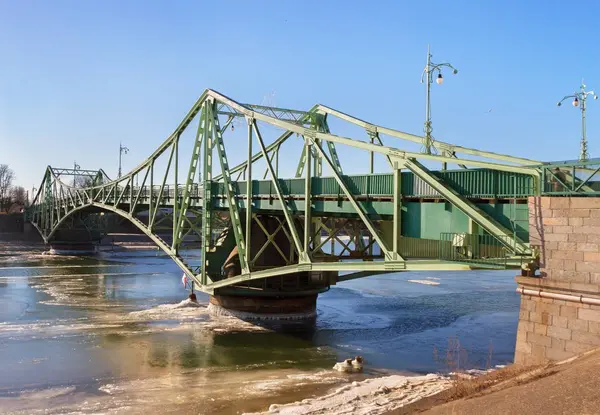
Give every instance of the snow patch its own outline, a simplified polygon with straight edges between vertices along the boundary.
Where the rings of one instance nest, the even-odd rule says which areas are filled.
[[[383,414],[411,403],[428,396],[434,395],[448,388],[451,384],[448,378],[433,374],[413,377],[397,375],[371,379],[360,382],[354,382],[343,386],[326,395],[312,399],[305,399],[301,401],[282,405],[272,404],[266,412],[257,413],[245,415],[275,414],[294,415],[336,413],[349,413],[370,415]]]
[[[413,283],[435,286],[440,285],[440,283],[438,282],[433,281],[429,280],[408,280],[408,282]]]

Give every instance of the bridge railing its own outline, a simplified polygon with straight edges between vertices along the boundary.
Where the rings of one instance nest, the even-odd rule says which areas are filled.
[[[542,181],[542,194],[553,196],[600,196],[600,159],[591,159],[586,161],[571,161],[545,164],[540,166]]]
[[[508,258],[515,255],[514,250],[510,248],[513,241],[504,235],[477,234],[463,233],[441,233],[440,238],[440,246],[439,257],[441,260],[479,264],[506,267]]]

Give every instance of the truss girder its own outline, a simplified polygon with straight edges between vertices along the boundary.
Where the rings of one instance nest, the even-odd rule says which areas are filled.
[[[207,292],[242,281],[257,279],[301,271],[347,270],[361,272],[380,272],[393,269],[422,269],[436,265],[408,260],[399,255],[401,197],[399,168],[407,168],[490,233],[508,236],[510,232],[476,208],[473,203],[439,180],[417,160],[456,164],[460,166],[482,168],[530,175],[539,184],[543,169],[538,161],[459,146],[435,140],[443,155],[422,154],[383,144],[383,136],[419,143],[423,142],[423,137],[372,124],[322,105],[316,105],[307,111],[239,103],[213,90],[206,90],[171,134],[148,158],[124,176],[112,181],[103,170],[74,170],[48,167],[27,216],[48,242],[58,227],[74,213],[88,209],[101,209],[113,212],[129,220],[155,241],[194,281],[196,287]],[[369,172],[374,173],[373,154],[381,154],[394,172],[394,237],[391,245],[380,235],[372,213],[365,210],[364,195],[353,194],[338,154],[338,146],[346,146],[369,153]],[[321,264],[313,257],[329,241],[339,242],[343,254],[351,250],[350,242],[345,242],[334,228],[328,227],[314,212],[313,180],[320,178],[323,163],[338,184],[344,197],[354,210],[354,220],[358,222],[347,227],[346,231],[352,233],[354,251],[371,252],[375,244],[379,246],[385,260],[366,264],[362,262]],[[252,266],[257,256],[250,257],[250,248],[255,194],[252,185],[253,165],[259,161],[265,164],[280,211],[278,232],[284,232],[293,248],[289,258],[280,247],[274,247],[288,264],[273,270],[254,270]],[[235,240],[241,267],[241,275],[223,280],[220,276],[208,274],[207,254],[219,246],[213,246],[213,220],[221,217],[215,211],[216,199],[227,201],[230,228]],[[285,190],[279,177],[278,160],[287,140],[295,135],[304,139],[295,177],[304,179],[304,201],[298,204]],[[245,161],[233,167],[228,163],[227,140],[223,135],[233,119],[244,116],[248,124],[248,149]],[[184,239],[194,232],[200,238],[203,261],[199,267],[187,264],[179,252]],[[334,134],[330,130],[328,118],[333,117],[365,129],[367,137],[356,139]],[[193,149],[190,154],[179,154],[180,137],[195,119],[198,123]],[[156,232],[155,226],[167,217],[172,221],[173,241],[167,244]],[[279,128],[284,131],[269,144],[261,134],[259,122]],[[92,178],[91,186],[80,188],[61,180],[69,175],[83,175]],[[245,191],[239,195],[232,174],[247,178]],[[513,247],[518,254],[529,253],[527,245],[515,237]],[[178,167],[180,158],[189,166],[180,184]],[[167,161],[165,171],[157,171],[155,162],[161,157]],[[136,216],[136,212],[148,210],[148,219],[144,224]],[[213,185],[222,182],[224,195],[213,194]],[[588,188],[586,180],[572,185],[577,191]],[[221,171],[213,176],[213,156]],[[166,206],[172,206],[172,212],[158,213]],[[570,177],[568,173],[561,182],[566,188]],[[258,151],[253,151],[253,139],[258,143]],[[477,158],[457,158],[459,153]],[[325,230],[328,235],[324,242],[320,235]],[[368,233],[368,242],[363,241],[363,232]],[[447,269],[455,265],[436,264]],[[167,184],[170,177],[175,179],[175,184]],[[219,116],[227,119],[222,125]]]

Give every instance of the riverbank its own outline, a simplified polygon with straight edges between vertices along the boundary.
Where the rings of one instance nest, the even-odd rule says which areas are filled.
[[[461,368],[478,368],[506,364],[512,360],[519,300],[511,272],[432,272],[388,274],[340,283],[318,298],[316,319],[308,326],[294,320],[269,327],[209,313],[207,295],[198,292],[199,307],[190,307],[184,300],[188,296],[181,284],[181,270],[160,251],[126,250],[122,252],[103,252],[87,258],[43,255],[44,245],[11,242],[0,243],[0,361],[4,376],[0,377],[0,412],[32,414],[71,413],[162,413],[223,415],[266,412],[275,403],[282,411],[294,401],[317,408],[325,402],[318,398],[327,394],[335,402],[366,402],[365,411],[388,410],[387,404],[408,403],[446,387],[441,376],[418,385],[412,375],[449,372],[445,362],[434,355],[446,356],[450,338],[460,340],[461,349],[468,350],[468,360],[461,360]],[[336,362],[359,355],[365,357],[364,373],[341,373],[332,369]],[[417,283],[410,281],[434,281],[440,285]]]
[[[270,414],[295,415],[348,414],[364,414],[375,415],[388,413],[392,410],[405,406],[448,389],[451,385],[450,378],[434,374],[423,376],[405,376],[395,375],[369,379],[359,382],[355,381],[336,389],[332,392],[322,396],[282,405],[273,404],[269,407],[268,411],[244,414],[247,415],[266,415]]]
[[[573,358],[544,365],[527,367],[512,365],[477,376],[471,376],[465,373],[451,376],[443,376],[432,374],[424,376],[390,376],[371,379],[346,385],[325,395],[284,405],[273,405],[266,411],[246,415],[321,415],[330,414],[407,415],[419,413],[431,415],[487,415],[528,413],[533,414],[588,414],[597,413],[600,406],[600,375],[600,348]]]

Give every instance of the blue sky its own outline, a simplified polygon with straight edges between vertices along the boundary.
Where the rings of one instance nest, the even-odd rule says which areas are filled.
[[[146,158],[170,133],[204,89],[213,88],[241,102],[260,103],[274,90],[273,104],[304,110],[319,102],[375,123],[421,135],[424,117],[424,86],[419,81],[426,57],[427,43],[431,44],[434,61],[451,61],[459,70],[457,77],[448,75],[443,86],[433,85],[433,134],[441,141],[544,160],[576,159],[579,153],[580,113],[569,104],[557,109],[556,101],[577,89],[583,76],[589,88],[600,90],[600,55],[597,51],[600,6],[597,2],[529,1],[432,1],[428,2],[282,1],[173,2],[161,1],[0,1],[0,163],[8,163],[16,173],[18,183],[29,189],[40,182],[46,165],[70,167],[75,159],[82,168],[103,168],[112,176],[116,176],[120,140],[132,150],[124,159],[125,172]],[[588,129],[591,156],[600,156],[600,101],[589,102]]]

